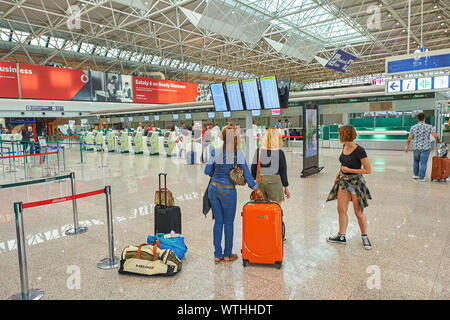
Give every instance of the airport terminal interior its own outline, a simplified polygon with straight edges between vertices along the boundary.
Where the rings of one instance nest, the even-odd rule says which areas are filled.
[[[174,1],[170,0],[0,1],[0,299],[23,300],[450,300],[450,291],[450,61],[450,3],[444,0],[301,0],[192,0]],[[220,157],[224,153],[237,155],[223,166]],[[347,209],[348,227],[344,227]]]

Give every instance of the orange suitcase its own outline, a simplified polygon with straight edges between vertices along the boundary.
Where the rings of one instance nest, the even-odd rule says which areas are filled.
[[[283,256],[283,240],[284,226],[282,220],[282,210],[280,205],[276,202],[265,200],[257,200],[246,203],[243,208],[242,215],[243,219],[242,242],[242,258],[244,267],[249,263],[275,264],[279,270],[281,267]]]
[[[450,159],[446,157],[444,158],[443,158],[435,156],[432,159],[432,167],[431,180],[446,180],[450,175]]]

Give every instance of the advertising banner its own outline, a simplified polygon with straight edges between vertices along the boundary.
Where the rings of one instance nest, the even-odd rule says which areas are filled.
[[[17,64],[14,62],[10,62],[0,61],[0,98],[19,98],[18,82],[17,71]]]
[[[338,49],[332,57],[327,63],[324,67],[328,68],[341,72],[346,72],[347,70],[351,65],[357,58],[354,56],[340,49]]]
[[[133,76],[133,94],[135,103],[155,103],[168,104],[179,103],[194,102],[200,92],[200,88],[197,83],[179,82],[180,81],[163,80],[150,78],[138,77]]]
[[[84,101],[104,101],[104,81],[102,72],[88,71],[28,64],[19,64],[20,74],[20,85],[22,98],[31,99],[73,100]]]

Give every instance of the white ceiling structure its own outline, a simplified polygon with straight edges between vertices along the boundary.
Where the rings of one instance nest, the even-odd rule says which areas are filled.
[[[144,75],[156,71],[164,72],[167,79],[208,82],[275,74],[280,77],[290,77],[295,84],[304,85],[316,82],[385,72],[385,57],[408,53],[407,27],[410,22],[410,52],[420,47],[436,50],[450,47],[450,0],[411,0],[411,21],[408,21],[408,0],[377,0],[373,1],[333,0],[81,0],[0,0],[0,60],[40,64],[56,63],[65,67]],[[324,68],[320,62],[329,59],[337,49],[343,49],[359,58],[345,74]]]

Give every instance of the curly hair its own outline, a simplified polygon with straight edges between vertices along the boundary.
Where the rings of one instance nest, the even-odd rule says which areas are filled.
[[[356,131],[354,127],[350,125],[343,125],[345,126],[341,126],[338,130],[339,134],[339,138],[341,142],[351,142],[355,140],[357,136],[357,135]]]

